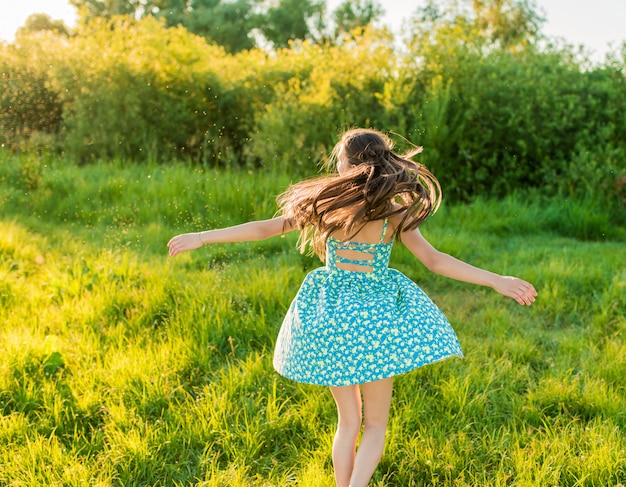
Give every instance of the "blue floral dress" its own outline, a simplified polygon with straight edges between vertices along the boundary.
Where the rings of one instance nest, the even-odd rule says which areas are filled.
[[[342,386],[360,384],[394,376],[452,356],[463,356],[458,340],[451,326],[441,311],[416,284],[399,271],[388,267],[393,242],[383,243],[388,221],[384,220],[381,240],[376,244],[340,241],[329,237],[326,247],[326,266],[314,270],[306,276],[284,319],[278,337],[274,355],[274,367],[281,375],[298,382],[330,386]],[[337,268],[337,263],[351,264],[361,270],[346,270],[346,264]],[[344,257],[351,251],[364,258],[355,259]]]

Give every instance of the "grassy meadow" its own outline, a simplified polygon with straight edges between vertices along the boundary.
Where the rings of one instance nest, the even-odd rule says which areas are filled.
[[[271,217],[276,209],[274,197],[291,182],[287,175],[241,170],[216,170],[182,165],[106,163],[77,167],[54,157],[0,154],[0,409],[0,486],[201,486],[205,487],[334,486],[330,453],[336,415],[327,389],[290,382],[272,371],[272,350],[281,320],[305,273],[321,264],[314,258],[297,254],[295,234],[258,243],[215,245],[169,260],[165,243],[177,233]],[[386,451],[371,486],[614,487],[626,485],[626,256],[623,227],[612,225],[585,202],[513,195],[500,202],[478,200],[466,205],[448,205],[444,206],[422,229],[434,246],[476,265],[533,281],[540,295],[529,309],[491,291],[432,275],[402,247],[395,247],[391,264],[416,281],[445,312],[457,332],[466,355],[397,377]]]

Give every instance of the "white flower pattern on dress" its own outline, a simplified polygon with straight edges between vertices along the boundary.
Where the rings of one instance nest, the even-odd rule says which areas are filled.
[[[401,374],[422,366],[454,356],[463,356],[456,334],[442,312],[415,283],[399,271],[388,267],[393,242],[383,243],[387,223],[385,219],[381,241],[377,244],[351,242],[347,243],[330,238],[327,243],[326,266],[311,271],[305,278],[282,323],[274,353],[274,367],[281,375],[299,382],[330,386],[341,386],[365,383]],[[337,267],[337,262],[363,265],[363,260],[359,261],[339,256],[337,251],[351,250],[368,254],[367,266],[372,271],[364,272],[344,270]]]

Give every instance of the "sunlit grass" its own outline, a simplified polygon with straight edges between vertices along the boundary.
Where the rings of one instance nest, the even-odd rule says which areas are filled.
[[[167,259],[165,243],[175,233],[274,215],[274,196],[289,183],[288,177],[236,170],[219,173],[182,166],[126,166],[120,163],[75,168],[54,159],[26,169],[20,159],[5,159],[0,166],[0,396],[0,485],[187,486],[333,486],[330,452],[335,419],[333,400],[325,389],[293,383],[278,376],[271,366],[273,343],[285,311],[306,272],[320,262],[297,254],[295,235],[259,243],[211,246],[173,260]],[[477,202],[468,206],[447,206],[423,227],[423,233],[439,248],[478,265],[533,280],[540,294],[533,308],[523,308],[490,291],[429,274],[404,248],[395,248],[391,264],[417,281],[446,312],[461,340],[467,358],[437,364],[397,378],[386,453],[371,486],[615,486],[626,483],[626,373],[626,303],[626,254],[617,229],[598,239],[531,222],[558,213],[558,202],[549,202],[544,209],[513,198],[502,203]]]

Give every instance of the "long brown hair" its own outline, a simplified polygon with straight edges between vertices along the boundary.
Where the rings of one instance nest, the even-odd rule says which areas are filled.
[[[326,164],[335,167],[339,160],[351,166],[345,175],[333,174],[302,181],[291,186],[277,199],[283,216],[295,227],[302,230],[300,245],[303,252],[308,244],[320,258],[324,259],[326,239],[340,229],[353,236],[368,222],[404,214],[395,231],[398,237],[402,232],[418,227],[428,216],[436,211],[441,201],[441,189],[438,181],[432,173],[411,159],[423,148],[417,147],[405,154],[399,155],[393,151],[393,141],[383,133],[370,129],[352,129],[345,132],[333,150]]]

